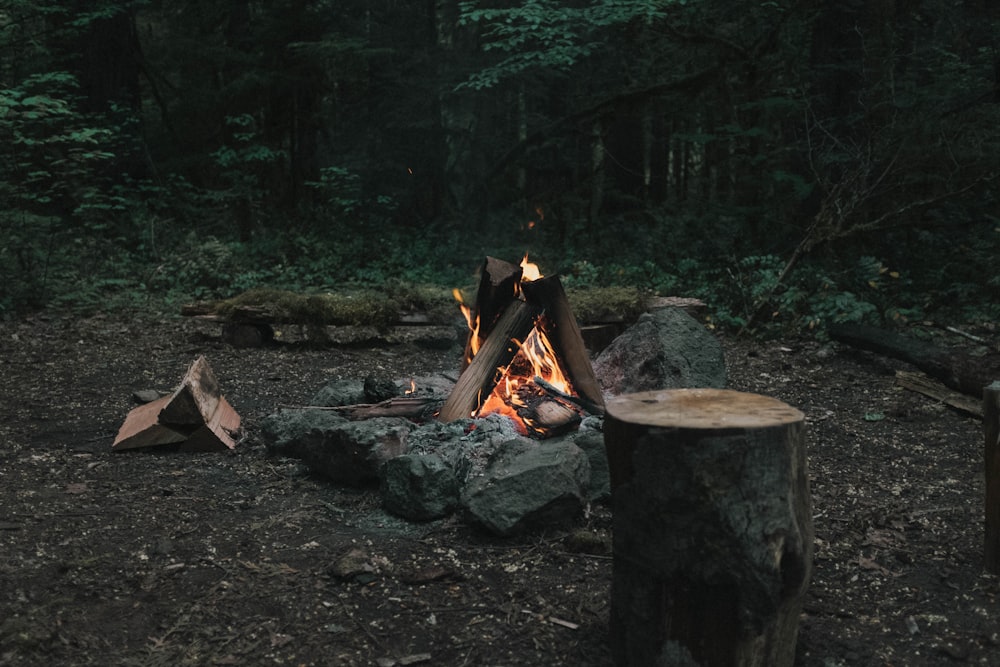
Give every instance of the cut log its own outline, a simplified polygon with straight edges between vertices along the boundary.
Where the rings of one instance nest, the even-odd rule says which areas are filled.
[[[500,372],[510,364],[520,347],[514,340],[523,341],[531,331],[540,309],[514,298],[507,307],[469,366],[463,371],[438,416],[440,421],[447,422],[470,417],[484,399],[491,393],[499,378]]]
[[[554,275],[522,284],[522,289],[527,301],[541,307],[545,316],[541,320],[541,328],[549,339],[563,371],[578,394],[596,406],[603,406],[604,402],[603,395],[593,370],[589,355],[585,347],[579,326],[573,314],[558,276]]]
[[[985,505],[985,567],[988,572],[1000,575],[1000,381],[994,381],[984,389],[983,399],[984,447],[985,477],[986,482]]]
[[[794,661],[799,616],[811,571],[813,532],[802,413],[777,400],[753,394],[714,389],[678,389],[624,395],[608,400],[604,430],[612,487],[614,559],[611,610],[611,645],[615,665],[637,667],[657,665],[744,666],[790,667]]]
[[[931,344],[871,326],[852,324],[832,325],[828,331],[833,339],[861,349],[871,351],[910,363],[955,390],[981,400],[984,387],[996,377],[1000,377],[1000,355],[992,354],[981,357],[972,356],[959,351],[940,348]]]
[[[206,359],[202,355],[190,366],[178,388],[172,394],[138,407],[129,412],[112,445],[112,449],[117,451],[165,445],[178,445],[180,449],[196,451],[211,451],[233,449],[236,445],[233,436],[240,428],[240,417],[220,393],[218,384]]]
[[[549,435],[559,435],[573,430],[581,420],[580,415],[572,409],[552,399],[547,399],[539,402],[531,408],[533,415],[529,422],[529,426],[539,429],[543,433]]]

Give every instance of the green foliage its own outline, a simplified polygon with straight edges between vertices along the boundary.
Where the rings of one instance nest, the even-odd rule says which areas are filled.
[[[651,0],[594,0],[578,8],[556,0],[528,0],[512,7],[482,8],[480,2],[473,0],[459,3],[460,25],[478,25],[483,28],[483,51],[504,53],[501,60],[474,73],[457,88],[485,89],[493,87],[502,81],[533,71],[566,72],[594,54],[606,48],[604,38],[608,29],[635,21],[651,22],[663,16],[668,6],[674,4],[685,5],[684,0],[655,1]]]

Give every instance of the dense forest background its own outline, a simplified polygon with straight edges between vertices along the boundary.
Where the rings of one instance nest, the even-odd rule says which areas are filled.
[[[718,325],[813,329],[833,321],[981,320],[1000,316],[998,185],[1000,154],[1000,6],[987,0],[788,0],[736,3],[719,0],[423,0],[180,0],[0,0],[0,316],[42,307],[86,309],[174,304],[181,300],[227,296],[257,286],[312,290],[395,281],[449,285],[468,283],[484,254],[516,260],[527,249],[547,274],[559,271],[572,286],[632,284],[652,292],[705,298]]]

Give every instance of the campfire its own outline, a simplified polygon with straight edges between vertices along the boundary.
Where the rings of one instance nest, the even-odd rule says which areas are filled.
[[[558,276],[543,276],[526,255],[519,265],[490,257],[484,263],[474,305],[466,305],[459,290],[454,290],[468,324],[469,331],[464,353],[461,376],[438,416],[443,422],[498,413],[508,416],[523,434],[542,438],[572,430],[586,414],[603,414],[603,398],[579,329]]]

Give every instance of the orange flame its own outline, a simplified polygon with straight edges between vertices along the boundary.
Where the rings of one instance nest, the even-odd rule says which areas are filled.
[[[528,261],[528,253],[525,254],[520,264],[522,271],[522,276],[521,280],[524,282],[529,282],[540,279],[542,276],[537,265]]]
[[[472,416],[479,417],[491,414],[500,414],[510,417],[521,434],[527,434],[528,428],[533,426],[531,419],[522,416],[517,409],[528,407],[523,395],[539,394],[542,390],[533,380],[538,377],[565,393],[574,394],[572,385],[561,369],[550,341],[541,326],[537,323],[523,343],[514,341],[520,348],[508,367],[496,369],[501,377],[492,392]]]
[[[453,296],[457,302],[470,330],[469,343],[469,349],[467,354],[466,363],[471,362],[472,358],[478,353],[480,345],[479,328],[479,318],[477,313],[474,318],[471,308],[465,304],[462,293],[458,288],[453,288]]]

